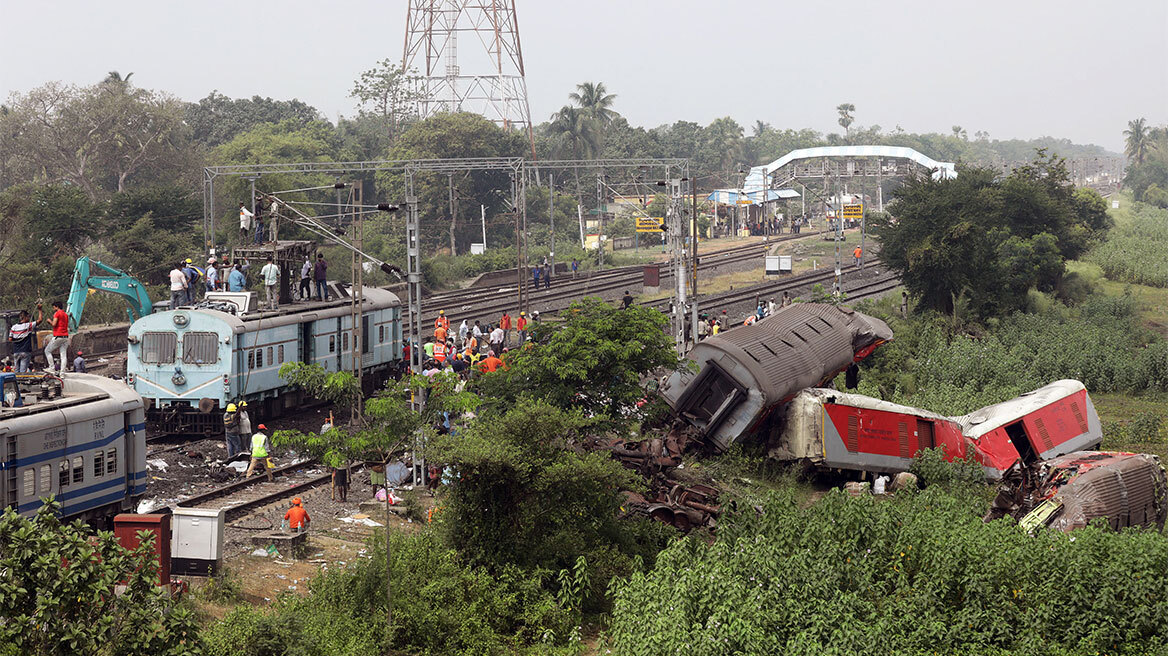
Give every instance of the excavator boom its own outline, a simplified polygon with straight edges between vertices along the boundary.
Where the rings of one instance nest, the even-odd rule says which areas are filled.
[[[84,256],[77,260],[66,311],[69,317],[71,331],[77,331],[87,298],[90,289],[122,295],[129,305],[128,312],[131,322],[153,312],[153,307],[144,285],[133,277],[119,270]],[[91,270],[95,270],[105,275],[91,275]]]

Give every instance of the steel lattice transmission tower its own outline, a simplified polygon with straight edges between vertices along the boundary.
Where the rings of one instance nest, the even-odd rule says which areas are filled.
[[[402,67],[403,71],[417,70],[420,75],[418,109],[421,118],[448,111],[468,111],[478,113],[506,128],[526,131],[534,155],[534,143],[517,18],[514,0],[409,0]],[[460,32],[473,44],[469,53],[474,59],[469,74],[463,74],[459,64],[458,42]]]

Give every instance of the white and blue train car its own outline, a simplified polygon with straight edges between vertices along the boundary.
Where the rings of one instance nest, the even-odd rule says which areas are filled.
[[[255,299],[249,291],[242,301],[224,310],[224,304],[162,311],[138,319],[128,330],[127,378],[131,386],[147,400],[147,416],[153,428],[166,433],[215,435],[222,432],[221,413],[228,404],[247,400],[251,417],[274,418],[301,404],[303,395],[279,376],[280,366],[291,361],[314,362],[330,372],[353,369],[354,348],[351,300],[294,304],[276,311],[248,311]],[[401,300],[390,291],[366,287],[362,296],[360,361],[367,392],[380,387],[402,362]]]
[[[90,374],[66,374],[62,377],[10,373],[0,375],[4,394],[0,400],[0,443],[4,448],[0,469],[4,481],[0,488],[0,504],[24,515],[31,515],[44,505],[45,499],[52,497],[61,504],[60,515],[70,519],[81,519],[98,526],[107,525],[114,514],[133,510],[147,489],[144,400],[124,382]]]

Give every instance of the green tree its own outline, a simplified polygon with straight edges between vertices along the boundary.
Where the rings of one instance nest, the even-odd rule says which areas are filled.
[[[419,98],[415,85],[418,76],[409,74],[390,59],[383,59],[376,64],[374,68],[364,71],[354,83],[349,96],[357,100],[359,115],[374,119],[387,139],[387,146],[391,147],[399,134],[416,118],[416,103]]]
[[[1148,153],[1151,141],[1145,119],[1141,118],[1129,121],[1128,129],[1124,130],[1125,142],[1125,154],[1135,164],[1142,164]]]
[[[88,533],[80,521],[65,525],[57,517],[60,505],[49,501],[31,518],[22,517],[8,507],[0,521],[0,655],[108,655],[163,654],[175,656],[200,653],[195,616],[158,585],[157,566],[153,557],[153,534],[145,533],[139,547],[132,551],[124,550],[111,532]]]
[[[563,314],[564,320],[560,325],[540,324],[533,331],[533,345],[508,353],[507,368],[482,378],[481,387],[488,404],[498,407],[509,407],[524,397],[543,400],[562,409],[579,409],[595,419],[620,424],[636,419],[640,415],[635,403],[646,395],[642,382],[660,368],[677,367],[678,361],[666,333],[667,318],[659,312],[637,306],[622,310],[596,298],[587,298],[572,304]]]
[[[411,376],[399,381],[390,381],[385,388],[364,403],[363,412],[354,413],[348,427],[336,426],[324,433],[305,433],[294,430],[275,432],[272,439],[277,446],[287,445],[311,454],[328,466],[337,468],[348,467],[351,462],[374,461],[386,466],[427,428],[436,424],[443,413],[458,415],[477,406],[477,397],[457,389],[456,379],[452,373],[433,377]],[[361,390],[355,376],[346,371],[329,373],[316,363],[290,362],[280,366],[280,376],[290,383],[303,389],[312,396],[333,402],[343,408],[356,406],[361,397]],[[386,574],[387,626],[393,626],[392,577]],[[414,394],[426,394],[427,400],[424,411],[419,413],[412,408],[410,400]],[[391,543],[391,527],[388,521],[385,527],[386,546]],[[387,488],[386,501],[387,514],[390,500]]]
[[[926,307],[950,313],[957,298],[966,297],[978,317],[997,316],[1023,307],[1028,289],[1053,290],[1061,280],[1066,259],[1078,258],[1102,237],[1109,225],[1105,208],[1094,195],[1076,193],[1061,160],[1043,154],[1031,164],[1019,168],[1001,181],[992,169],[960,168],[957,178],[946,180],[923,177],[909,180],[895,192],[890,216],[874,217],[871,223],[882,244],[882,261],[900,274],[910,292]]]
[[[257,96],[250,98],[233,99],[215,91],[195,103],[189,103],[185,110],[185,121],[191,127],[193,140],[207,147],[215,147],[228,142],[240,135],[266,123],[287,123],[292,130],[301,129],[313,123],[325,121],[325,117],[315,108],[297,99],[279,100]]]
[[[841,103],[836,109],[839,115],[837,123],[845,129],[845,138],[850,139],[850,126],[854,121],[853,113],[856,109],[854,104],[850,103]]]

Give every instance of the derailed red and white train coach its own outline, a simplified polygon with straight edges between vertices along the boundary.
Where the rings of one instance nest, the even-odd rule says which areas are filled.
[[[803,460],[817,467],[890,473],[908,470],[913,456],[923,448],[943,447],[947,460],[964,458],[970,452],[985,469],[988,479],[996,480],[1019,459],[1025,464],[1099,446],[1102,436],[1099,418],[1083,384],[1074,380],[1060,380],[1011,400],[989,406],[960,417],[949,417],[864,396],[817,388],[803,389],[788,403],[785,420],[777,437],[771,440],[770,456],[786,460]]]

